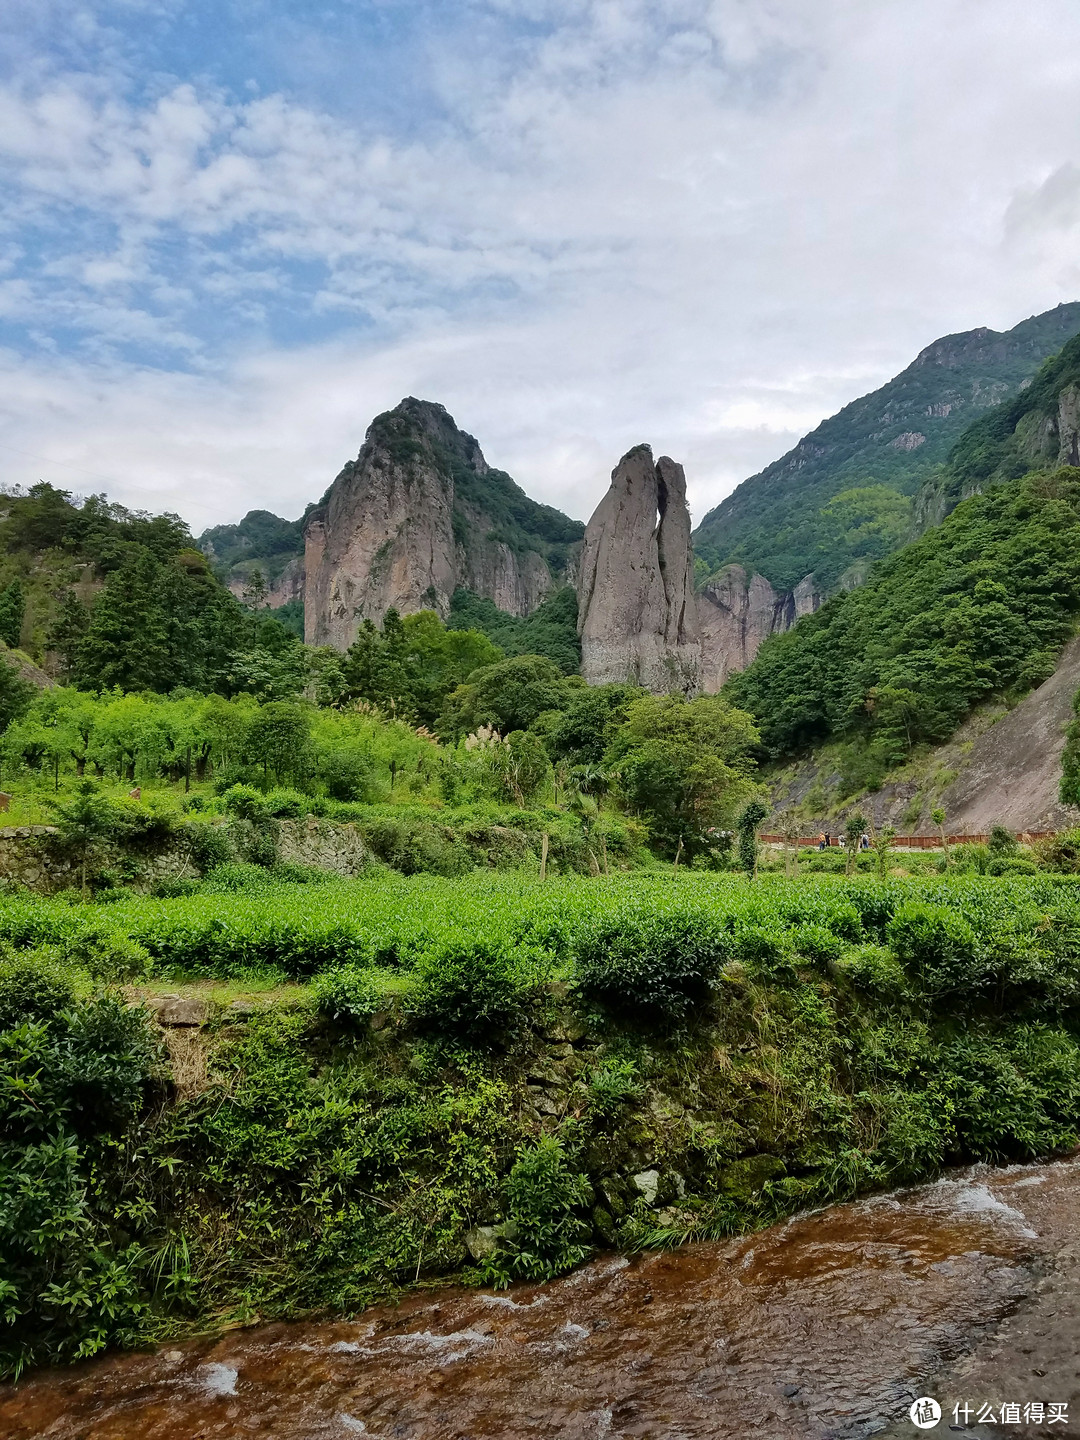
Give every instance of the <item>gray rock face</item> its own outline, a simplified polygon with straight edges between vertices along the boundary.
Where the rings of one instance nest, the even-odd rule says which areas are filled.
[[[501,609],[522,617],[536,608],[564,572],[581,526],[528,499],[508,476],[489,468],[475,439],[459,430],[443,406],[409,398],[373,422],[357,460],[344,466],[321,505],[310,515],[305,532],[305,638],[308,643],[348,648],[365,618],[380,623],[390,607],[404,614],[431,608],[445,619],[455,587],[464,587],[490,599]],[[514,527],[513,545],[500,536],[509,526]],[[548,546],[541,532],[558,537]],[[549,565],[549,551],[562,563]]]
[[[644,444],[628,452],[612,473],[611,486],[586,527],[578,581],[579,625],[582,647],[582,674],[589,684],[631,682],[660,693],[675,690],[690,694],[698,688],[701,657],[694,590],[690,527],[683,468],[665,456],[654,463],[650,447]]]
[[[1058,438],[1059,446],[1057,464],[1063,466],[1080,466],[1080,386],[1074,383],[1067,386],[1060,392],[1058,399]]]
[[[818,609],[823,598],[812,576],[807,576],[791,591],[777,592],[766,578],[759,574],[749,576],[742,566],[732,563],[707,582],[698,596],[698,619],[701,647],[701,689],[706,693],[717,693],[729,675],[745,669],[753,661],[763,640],[772,634],[789,630],[802,616]]]

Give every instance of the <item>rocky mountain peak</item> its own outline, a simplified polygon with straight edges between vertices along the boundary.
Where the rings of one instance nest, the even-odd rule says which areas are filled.
[[[390,607],[404,614],[430,608],[446,618],[455,589],[464,588],[490,600],[515,617],[530,614],[550,591],[572,573],[582,526],[552,508],[530,500],[507,474],[489,467],[476,440],[458,427],[443,405],[407,396],[397,407],[374,418],[356,460],[346,463],[305,526],[305,637],[308,643],[347,648],[365,619],[380,623]]]
[[[582,645],[582,674],[588,683],[632,682],[657,691],[680,689],[690,693],[698,687],[701,658],[693,583],[693,564],[684,470],[667,456],[654,462],[650,446],[638,445],[626,453],[612,472],[610,487],[586,527],[578,584],[579,628]]]

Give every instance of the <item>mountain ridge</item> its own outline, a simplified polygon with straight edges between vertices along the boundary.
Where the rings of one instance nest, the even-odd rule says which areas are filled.
[[[730,562],[765,576],[778,591],[791,590],[809,573],[826,592],[841,587],[847,571],[883,557],[911,537],[911,526],[895,499],[910,502],[937,466],[942,465],[969,424],[987,409],[1017,394],[1044,361],[1080,331],[1080,302],[1069,302],[1027,319],[1003,333],[981,327],[931,341],[906,369],[878,389],[855,399],[802,438],[795,447],[743,483],[704,517],[693,533],[695,552],[713,573]],[[858,494],[851,514],[825,513],[838,496]],[[863,577],[857,568],[850,580],[855,584]]]

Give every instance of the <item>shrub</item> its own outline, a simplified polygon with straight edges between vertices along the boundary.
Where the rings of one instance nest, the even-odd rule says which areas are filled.
[[[317,1011],[325,1017],[347,1028],[363,1029],[372,1016],[385,1005],[378,983],[378,972],[365,967],[349,966],[324,972],[315,979],[312,988]]]
[[[182,898],[198,893],[201,887],[197,880],[186,878],[167,877],[159,880],[151,887],[150,893],[154,898],[165,899]]]
[[[75,1001],[75,989],[69,975],[63,970],[55,958],[30,954],[0,961],[0,1032],[28,1022],[51,1023]]]
[[[625,1017],[669,1024],[685,1019],[694,1009],[706,1003],[722,963],[732,955],[729,936],[710,916],[700,913],[651,911],[635,908],[612,914],[584,928],[577,945],[575,983],[583,997]]]
[[[640,1091],[637,1068],[633,1060],[626,1057],[612,1057],[604,1060],[589,1075],[589,1096],[592,1109],[598,1116],[608,1117],[615,1113],[623,1103],[635,1097]]]
[[[266,868],[250,863],[237,862],[221,865],[209,872],[201,888],[204,894],[250,893],[269,892],[273,887],[273,880]]]
[[[184,826],[183,833],[192,861],[204,875],[233,859],[233,850],[227,830],[221,826],[193,821]]]
[[[1019,856],[1008,856],[1004,858],[993,858],[988,865],[988,873],[993,876],[1012,875],[1032,875],[1037,874],[1039,868],[1035,862]]]
[[[114,980],[130,980],[148,974],[151,968],[151,957],[146,948],[137,941],[105,925],[90,924],[77,930],[61,943],[61,951],[66,959],[85,969],[96,978]],[[127,898],[121,891],[121,898]]]
[[[773,982],[783,982],[795,979],[796,971],[788,935],[765,927],[752,925],[741,927],[735,934],[735,952],[748,974],[755,980]]]
[[[377,857],[406,875],[428,873],[453,878],[463,875],[473,867],[473,860],[466,845],[451,831],[422,820],[381,816],[368,816],[358,827],[362,836]]]
[[[1044,869],[1065,874],[1080,874],[1080,828],[1076,828],[1039,841],[1032,847],[1038,862]]]
[[[534,1144],[521,1149],[504,1185],[511,1219],[514,1251],[494,1265],[497,1279],[547,1280],[578,1264],[589,1254],[590,1227],[574,1211],[588,1202],[591,1192],[587,1176],[572,1169],[564,1147],[557,1137],[544,1135]]]
[[[379,790],[373,763],[370,758],[353,750],[338,748],[328,751],[320,757],[320,774],[330,799],[337,802],[370,802],[378,798]]]
[[[417,968],[417,984],[409,1000],[409,1010],[427,1027],[447,1037],[478,1045],[496,1039],[520,1024],[528,992],[502,942],[479,937],[447,942],[426,953]]]
[[[944,906],[910,900],[899,907],[887,928],[888,941],[898,958],[932,996],[983,983],[985,977],[985,966],[976,935],[971,925],[961,914]]]
[[[278,819],[300,819],[308,813],[311,807],[308,797],[298,791],[284,788],[270,790],[263,802],[263,814]],[[244,818],[257,819],[256,815],[249,815]]]
[[[791,939],[796,951],[807,960],[816,966],[823,967],[840,956],[844,948],[843,940],[823,925],[805,924],[796,928],[791,934]]]
[[[249,821],[256,822],[266,819],[269,813],[264,795],[252,786],[241,784],[234,784],[222,794],[222,801],[227,811]]]
[[[845,951],[830,967],[832,973],[851,982],[856,988],[887,999],[901,998],[907,992],[907,976],[902,966],[891,952],[885,947],[872,944],[866,944]]]
[[[83,1358],[110,1344],[131,1344],[149,1308],[141,1297],[143,1252],[139,1243],[124,1244],[121,1233],[132,1228],[132,1213],[112,1215],[109,1209],[110,1168],[101,1142],[124,1132],[147,1101],[157,1062],[157,1050],[143,1014],[106,995],[79,1002],[46,963],[23,961],[0,980],[0,1260],[7,1325],[0,1339],[0,1373],[16,1374],[27,1365],[46,1360]]]

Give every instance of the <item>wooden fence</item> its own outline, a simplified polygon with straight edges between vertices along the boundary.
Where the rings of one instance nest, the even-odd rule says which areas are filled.
[[[919,850],[926,850],[943,848],[940,835],[929,836],[897,835],[891,841],[892,848]],[[983,834],[949,835],[944,838],[949,845],[972,844],[986,844],[990,839],[989,833]],[[1026,831],[1016,833],[1016,839],[1021,843],[1028,843],[1053,836],[1055,831]],[[796,843],[801,849],[820,846],[820,831],[818,835],[800,838]],[[787,843],[782,835],[762,834],[759,838],[764,844],[783,845]],[[837,834],[829,834],[828,839],[829,848],[843,848],[840,844],[841,837]]]

